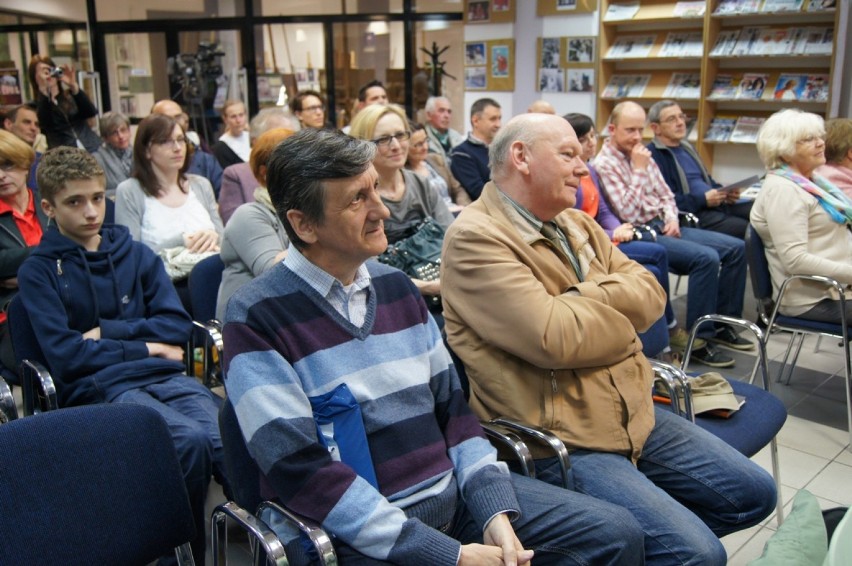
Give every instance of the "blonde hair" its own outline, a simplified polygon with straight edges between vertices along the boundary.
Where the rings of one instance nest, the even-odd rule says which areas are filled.
[[[789,158],[795,154],[797,141],[811,136],[822,137],[825,135],[824,119],[818,115],[791,108],[782,110],[769,117],[759,130],[756,143],[758,153],[765,167],[769,170],[778,168],[785,164]]]
[[[9,131],[4,130],[0,130],[0,162],[9,163],[20,169],[29,170],[35,159],[35,153],[33,148]]]
[[[395,114],[401,119],[406,129],[409,130],[408,120],[403,110],[400,106],[393,104],[386,105],[371,105],[364,108],[357,114],[351,123],[349,135],[356,138],[364,140],[370,140],[373,138],[378,121],[384,116],[388,114]]]
[[[846,118],[834,118],[825,122],[826,134],[826,140],[825,156],[827,161],[831,163],[838,163],[842,162],[852,148],[852,119]]]

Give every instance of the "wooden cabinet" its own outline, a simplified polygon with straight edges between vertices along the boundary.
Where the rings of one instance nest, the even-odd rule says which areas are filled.
[[[694,132],[690,137],[708,167],[712,167],[715,148],[721,143],[728,144],[737,142],[704,141],[714,118],[765,118],[780,109],[793,106],[828,117],[831,111],[831,85],[839,79],[834,72],[839,10],[809,11],[810,0],[805,0],[799,11],[739,13],[717,13],[724,0],[706,0],[703,14],[685,13],[682,8],[696,3],[671,0],[642,0],[631,19],[608,21],[606,15],[611,4],[624,5],[624,1],[601,0],[600,59],[597,116],[598,129],[603,131],[614,105],[623,100],[634,100],[646,108],[664,98],[676,99],[687,114],[695,118]],[[700,51],[677,52],[678,38],[694,41],[699,35],[703,41]],[[752,143],[746,143],[743,148],[756,153]],[[678,81],[685,81],[688,88],[677,88]],[[695,77],[701,85],[692,89]],[[731,84],[728,90],[722,88],[726,82]],[[766,0],[757,3],[759,11]]]

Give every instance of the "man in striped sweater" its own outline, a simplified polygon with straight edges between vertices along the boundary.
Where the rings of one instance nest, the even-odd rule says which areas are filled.
[[[371,164],[376,146],[333,131],[305,130],[281,143],[269,161],[268,181],[271,197],[292,241],[287,259],[238,291],[228,305],[225,329],[226,387],[251,454],[265,475],[265,482],[284,505],[321,523],[333,536],[341,564],[410,564],[414,565],[527,564],[535,553],[535,564],[642,564],[642,536],[634,519],[613,505],[512,474],[497,458],[466,403],[457,376],[433,319],[409,278],[397,270],[367,260],[386,249],[383,221],[389,213],[376,192],[377,175]]]

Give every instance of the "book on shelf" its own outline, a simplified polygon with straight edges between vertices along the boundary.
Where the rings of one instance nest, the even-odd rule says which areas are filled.
[[[745,73],[739,83],[736,95],[736,99],[759,100],[762,98],[768,79],[768,74],[750,73]]]
[[[807,6],[807,12],[833,11],[836,9],[837,4],[836,0],[809,0]]]
[[[750,13],[754,13],[758,12],[760,0],[721,0],[714,13],[716,15],[729,15]]]
[[[656,35],[630,35],[616,37],[615,41],[608,51],[606,57],[608,59],[635,58],[644,58],[649,56],[652,48],[656,40]]]
[[[722,143],[727,142],[736,124],[737,118],[733,116],[718,115],[712,119],[704,138],[704,141]]]
[[[750,27],[744,27],[740,32],[737,42],[734,47],[732,55],[737,56],[752,54],[764,28],[759,26],[752,26]]]
[[[612,75],[601,96],[607,98],[641,97],[650,79],[651,75],[647,74],[640,74],[636,75]]]
[[[826,28],[812,27],[807,29],[806,36],[803,47],[802,53],[806,55],[830,55],[832,50],[833,42],[833,28]]]
[[[703,42],[701,32],[673,32],[668,34],[658,53],[659,57],[701,57],[703,54]]]
[[[728,99],[735,99],[737,92],[737,86],[739,83],[739,79],[730,74],[718,74],[715,78],[707,98],[715,100]]]
[[[789,28],[762,28],[758,39],[753,45],[749,55],[780,55],[792,53],[793,44],[791,38],[791,32]]]
[[[620,21],[633,19],[639,9],[639,1],[637,0],[630,2],[614,3],[609,5],[607,11],[604,16],[604,21]]]
[[[813,102],[828,102],[830,82],[828,74],[815,74],[806,76],[805,85],[801,94],[799,100]]]
[[[700,96],[700,73],[673,73],[669,82],[663,94],[664,97],[687,99],[698,99]]]
[[[715,44],[709,56],[728,56],[732,55],[740,34],[739,30],[726,30],[720,32],[718,36]]]
[[[706,6],[706,2],[702,0],[696,1],[677,1],[674,8],[673,16],[686,18],[693,17],[698,18],[704,16]]]
[[[793,74],[781,74],[776,85],[773,97],[774,100],[787,101],[793,101],[800,100],[801,95],[804,90],[807,79],[807,75]]]
[[[803,0],[764,0],[759,11],[767,13],[775,12],[796,11],[800,11],[803,4]]]
[[[738,119],[728,141],[735,143],[755,143],[757,139],[759,129],[766,119],[759,117],[741,116]]]

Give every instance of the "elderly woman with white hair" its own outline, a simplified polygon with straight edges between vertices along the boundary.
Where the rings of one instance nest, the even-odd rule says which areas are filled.
[[[804,274],[829,276],[848,286],[852,284],[852,201],[832,183],[814,172],[825,163],[825,129],[823,119],[817,115],[787,108],[774,114],[764,124],[758,134],[757,149],[767,169],[767,175],[750,214],[751,223],[764,241],[773,285],[776,292],[787,276]],[[794,281],[790,285],[780,308],[783,314],[824,322],[839,322],[838,297],[833,297],[823,285],[805,281]],[[852,317],[852,300],[846,303],[848,317]],[[852,298],[852,293],[847,291],[847,300]]]
[[[93,155],[104,170],[106,178],[106,195],[114,199],[116,188],[119,184],[130,177],[132,166],[133,152],[129,117],[117,112],[107,112],[99,120],[100,132],[103,143],[100,149]]]

